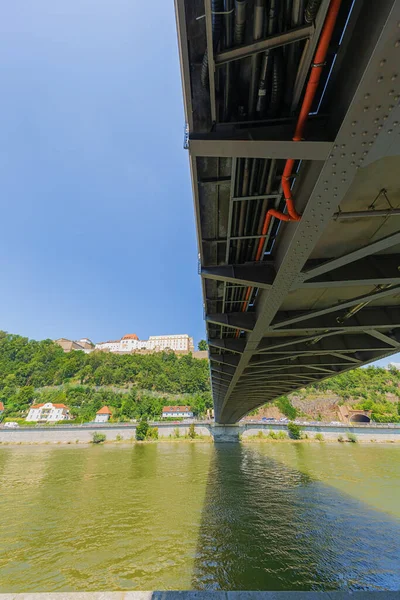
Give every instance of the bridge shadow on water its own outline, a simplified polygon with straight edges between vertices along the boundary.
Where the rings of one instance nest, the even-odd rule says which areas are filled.
[[[211,460],[192,579],[192,589],[214,590],[395,590],[400,588],[400,522],[385,514],[371,509],[366,505],[303,472],[289,467],[252,447],[235,444],[215,444]],[[155,593],[154,600],[162,598]],[[303,452],[299,444],[297,452]]]

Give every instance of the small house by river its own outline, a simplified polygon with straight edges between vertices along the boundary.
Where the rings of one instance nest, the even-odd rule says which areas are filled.
[[[190,410],[190,406],[164,406],[162,413],[162,418],[169,418],[173,417],[184,418],[192,418],[194,413]]]
[[[108,421],[112,415],[112,413],[108,406],[104,406],[96,413],[95,422],[100,423],[104,423]]]
[[[70,419],[69,408],[64,404],[54,404],[50,402],[46,402],[48,403],[33,405],[30,409],[26,421],[47,422],[55,422]]]

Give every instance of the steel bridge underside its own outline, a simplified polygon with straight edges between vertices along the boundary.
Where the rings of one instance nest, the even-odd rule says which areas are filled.
[[[216,421],[220,423],[234,423],[257,406],[320,380],[400,351],[400,1],[383,0],[378,3],[356,0],[349,14],[341,43],[336,52],[320,110],[308,120],[306,140],[293,142],[294,116],[267,120],[222,119],[219,107],[219,72],[228,64],[250,59],[260,49],[254,43],[227,50],[216,49],[212,39],[211,0],[175,0],[189,151],[210,362],[211,379]],[[298,160],[292,190],[296,207],[303,217],[297,223],[274,220],[267,235],[261,236],[260,219],[265,201],[276,208],[283,205],[279,178],[261,190],[240,185],[247,170],[249,181],[266,165],[279,165],[289,158]],[[200,87],[201,58],[207,48],[210,79],[208,91]],[[307,73],[321,26],[317,21],[308,36]],[[264,243],[262,260],[255,261],[253,250],[262,238]],[[280,42],[266,39],[262,50]],[[241,213],[246,226],[240,227]]]

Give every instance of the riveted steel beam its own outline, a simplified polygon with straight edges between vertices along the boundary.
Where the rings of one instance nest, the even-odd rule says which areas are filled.
[[[366,332],[369,335],[380,340],[386,344],[390,346],[397,347],[400,345],[400,330],[394,331],[390,334],[386,335],[381,332],[374,330],[370,330]]]
[[[265,381],[278,382],[280,386],[285,386],[289,383],[293,382],[293,384],[300,382],[309,384],[311,382],[315,380],[315,373],[313,377],[308,373],[303,374],[295,373],[285,373],[285,382],[282,382],[282,373],[276,373],[258,374],[248,373],[241,376],[240,381]],[[290,378],[286,380],[286,377]]]
[[[311,25],[300,26],[286,32],[280,33],[247,45],[239,46],[233,49],[226,50],[219,53],[215,57],[215,62],[216,66],[220,66],[232,61],[238,60],[269,50],[287,45],[291,43],[297,42],[311,37],[314,31],[314,27]]]
[[[233,312],[231,313],[224,313],[210,314],[206,315],[206,322],[221,325],[235,329],[246,331],[251,331],[254,326],[256,318],[254,314],[251,313]]]
[[[313,354],[309,355],[305,354],[297,354],[294,352],[287,356],[285,355],[275,357],[275,359],[264,359],[254,362],[250,362],[245,369],[253,369],[262,367],[265,371],[277,368],[280,366],[296,366],[313,365],[317,366],[332,365],[336,363],[343,364],[345,361],[332,360],[328,354],[320,354],[322,355]]]
[[[340,221],[345,220],[365,218],[400,217],[400,209],[375,210],[371,210],[359,211],[352,211],[340,212],[335,215],[335,219]]]
[[[224,354],[210,353],[209,357],[210,361],[219,363],[236,367],[239,362],[240,358],[238,355]]]
[[[216,372],[212,374],[213,381],[217,380],[224,381],[228,383],[231,381],[231,376],[222,373]]]
[[[282,348],[286,348],[303,342],[308,343],[312,343],[317,340],[315,335],[304,335],[306,336],[288,337],[277,338],[275,337],[268,338],[264,338],[261,342],[259,346],[254,352],[255,355],[261,355],[265,352],[269,352],[271,350]],[[340,335],[338,334],[346,332],[342,330],[338,331],[330,331],[328,330],[318,336],[318,341],[326,337],[335,336]]]
[[[212,391],[219,394],[223,396],[223,395],[226,391],[226,385],[229,385],[228,382],[224,382],[216,380],[212,381]],[[225,385],[225,387],[221,387],[220,383],[224,383]]]
[[[303,321],[308,321],[321,316],[325,315],[329,313],[338,312],[365,302],[372,302],[382,298],[389,297],[400,293],[400,286],[397,286],[371,293],[362,295],[347,301],[340,302],[332,306],[313,311],[307,311],[302,314],[297,314],[281,321],[279,320],[271,325],[271,329],[278,329],[282,327]],[[290,311],[294,313],[297,311]]]
[[[350,365],[343,360],[338,366],[329,363],[329,366],[322,367],[318,365],[308,365],[296,364],[292,365],[288,364],[284,365],[274,365],[274,367],[265,368],[258,371],[253,371],[259,376],[269,373],[273,375],[280,373],[282,377],[286,377],[287,373],[292,373],[296,375],[311,375],[316,372],[321,373],[325,373],[328,375],[336,375],[341,369],[349,366]],[[240,376],[242,377],[248,372],[246,371]]]
[[[292,361],[304,357],[327,357],[327,364],[332,365],[332,364],[343,364],[347,361],[342,358],[340,363],[338,363],[337,359],[333,359],[331,358],[337,354],[331,351],[321,352],[322,353],[313,352],[309,354],[305,354],[297,353],[294,351],[289,354],[285,354],[272,358],[265,359],[257,363],[250,363],[249,366],[261,368],[262,367],[264,369],[269,366],[273,370],[276,365],[281,365],[285,359]],[[316,362],[317,365],[321,363]]]
[[[233,375],[235,371],[235,367],[227,365],[223,365],[219,363],[213,363],[213,361],[210,365],[210,369],[212,373],[221,373],[226,374],[231,376]]]
[[[272,264],[263,262],[261,263],[253,263],[241,265],[229,265],[217,267],[202,267],[201,274],[203,278],[226,282],[259,287],[265,289],[269,289],[273,283],[275,276],[275,270]]]
[[[311,278],[307,274],[307,279],[299,284],[294,284],[294,289],[301,288],[316,288],[365,286],[388,285],[400,285],[400,254],[394,254],[392,255],[384,255],[370,256],[331,270],[324,274]],[[318,266],[313,267],[318,271]],[[319,266],[324,266],[325,263]]]
[[[237,158],[269,158],[284,159],[289,156],[295,159],[324,161],[328,157],[332,147],[332,142],[320,141],[302,141],[294,142],[290,140],[260,140],[232,139],[216,138],[205,134],[201,137],[199,136],[195,139],[189,138],[189,148],[192,156],[200,157]]]
[[[213,392],[215,392],[219,394],[224,394],[229,386],[230,385],[226,382],[218,381],[214,380],[213,382],[212,380],[212,388]]]
[[[319,357],[315,356],[291,356],[289,358],[285,356],[281,357],[279,361],[275,361],[271,364],[249,364],[244,372],[245,373],[251,371],[261,373],[261,372],[268,373],[277,371],[282,368],[295,368],[300,367],[305,369],[308,368],[320,367],[325,368],[326,366],[333,367],[344,365],[346,361],[337,359],[332,359],[327,355],[323,355]]]
[[[298,386],[287,387],[279,386],[258,386],[255,384],[251,386],[238,386],[238,391],[244,393],[248,393],[246,394],[252,393],[257,390],[260,392],[265,391],[263,392],[267,393],[272,391],[276,397],[295,390]]]
[[[290,344],[290,349],[286,346],[277,348],[272,345],[268,348],[259,349],[250,362],[258,362],[262,357],[267,355],[271,356],[275,355],[291,353],[298,354],[314,354],[336,352],[352,352],[358,350],[379,350],[387,348],[387,344],[382,339],[379,343],[376,339],[373,343],[371,339],[368,335],[345,335],[335,334],[335,335],[326,336],[321,339],[317,339],[310,337],[305,343],[302,338],[297,340],[292,338]]]
[[[276,330],[270,328],[269,333],[281,336],[296,336],[304,336],[313,337],[313,336],[338,333],[362,333],[371,330],[383,330],[388,331],[393,329],[400,328],[400,311],[398,306],[365,308],[342,323],[339,324],[334,316],[330,314],[320,317],[292,325],[281,327]],[[286,318],[290,317],[290,312],[286,311],[277,312],[277,319],[280,321]],[[261,340],[258,345],[260,349],[265,345],[273,342],[273,338],[267,337]],[[309,311],[295,311],[297,315],[301,314],[305,315]],[[283,343],[285,338],[280,338]]]
[[[209,338],[208,340],[209,346],[215,347],[224,350],[230,351],[234,353],[241,354],[244,350],[246,345],[245,340],[240,339],[224,338],[223,339],[217,338]]]
[[[341,256],[341,257],[324,262],[317,266],[309,268],[305,268],[308,269],[301,274],[302,278],[306,281],[339,268],[364,258],[400,244],[400,232],[395,233],[380,239],[366,246]],[[376,262],[381,261],[383,268],[383,261],[386,260],[382,257],[378,257]]]
[[[343,359],[346,361],[351,362],[358,366],[362,361],[361,360],[356,358],[349,354],[345,354],[336,352],[332,352],[331,355],[332,356]],[[387,350],[387,345],[386,348]]]

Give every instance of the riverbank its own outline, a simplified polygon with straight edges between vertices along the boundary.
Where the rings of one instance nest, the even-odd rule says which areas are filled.
[[[47,444],[72,444],[91,443],[95,432],[105,434],[107,443],[118,443],[123,442],[136,443],[136,424],[122,424],[102,425],[96,426],[75,426],[67,425],[63,426],[8,429],[0,428],[0,445]],[[267,443],[278,443],[293,442],[288,435],[288,430],[286,424],[266,424],[248,423],[224,426],[212,423],[196,423],[194,441],[203,442],[235,442],[254,443],[258,442]],[[344,442],[393,443],[400,442],[400,425],[363,425],[353,426],[322,424],[301,427],[302,438],[299,443]],[[185,441],[190,441],[188,424],[156,423],[158,430],[158,440],[153,440],[145,443]]]

